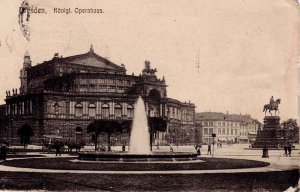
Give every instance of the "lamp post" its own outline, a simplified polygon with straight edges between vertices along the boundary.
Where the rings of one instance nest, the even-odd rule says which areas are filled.
[[[262,158],[269,158],[268,153],[268,148],[266,142],[266,133],[264,136],[264,142],[263,153]]]
[[[213,147],[212,158],[214,158],[214,148],[215,142],[214,137],[215,139],[216,135],[214,132],[212,135],[213,140],[212,144],[213,142]]]
[[[284,142],[283,145],[287,144],[286,143],[285,138],[285,129],[283,127],[283,138]]]

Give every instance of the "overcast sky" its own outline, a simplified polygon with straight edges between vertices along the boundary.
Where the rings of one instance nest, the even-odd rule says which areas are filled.
[[[190,101],[196,104],[196,111],[210,111],[249,114],[261,121],[264,115],[262,111],[264,104],[268,103],[271,95],[282,100],[280,107],[280,115],[282,119],[298,117],[297,80],[297,62],[299,54],[299,13],[295,1],[281,0],[232,0],[222,1],[218,0],[154,1],[121,0],[117,1],[61,1],[57,0],[39,1],[29,1],[30,4],[46,9],[47,14],[32,14],[30,20],[31,40],[27,41],[22,34],[18,22],[18,9],[22,1],[0,0],[0,16],[1,20],[0,37],[1,44],[0,51],[1,72],[0,83],[0,102],[4,104],[5,91],[20,86],[19,75],[25,51],[29,51],[34,65],[45,60],[50,60],[56,52],[66,56],[88,52],[91,42],[96,53],[118,64],[124,63],[128,74],[134,73],[139,74],[143,68],[145,60],[149,60],[153,68],[157,68],[157,75],[160,79],[164,74],[168,87],[168,97],[184,101]],[[82,8],[103,8],[104,14],[74,14],[75,7]],[[73,14],[53,14],[53,8],[69,8],[73,10]],[[197,56],[199,52],[199,73],[197,67]]]

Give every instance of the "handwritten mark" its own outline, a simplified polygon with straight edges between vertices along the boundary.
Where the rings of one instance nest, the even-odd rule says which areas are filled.
[[[6,37],[6,44],[9,49],[10,52],[12,52],[12,47],[9,45],[8,40],[8,34]]]
[[[30,40],[30,29],[29,25],[30,13],[30,7],[28,2],[26,1],[28,0],[24,0],[21,5],[19,9],[19,14],[18,16],[20,28],[23,35],[29,42]]]

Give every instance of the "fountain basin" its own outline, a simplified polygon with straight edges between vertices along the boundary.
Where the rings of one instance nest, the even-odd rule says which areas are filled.
[[[93,152],[91,151],[87,152],[79,152],[78,160],[97,161],[107,161],[128,162],[151,162],[168,161],[172,162],[177,161],[189,161],[198,160],[197,153],[193,153],[179,152],[175,153],[161,152],[155,152],[151,154],[135,154],[120,152],[121,153],[107,152]]]

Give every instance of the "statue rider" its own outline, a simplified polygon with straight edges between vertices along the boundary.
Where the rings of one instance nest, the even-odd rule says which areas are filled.
[[[274,100],[273,96],[271,96],[270,100],[270,104],[271,108],[273,108]]]

